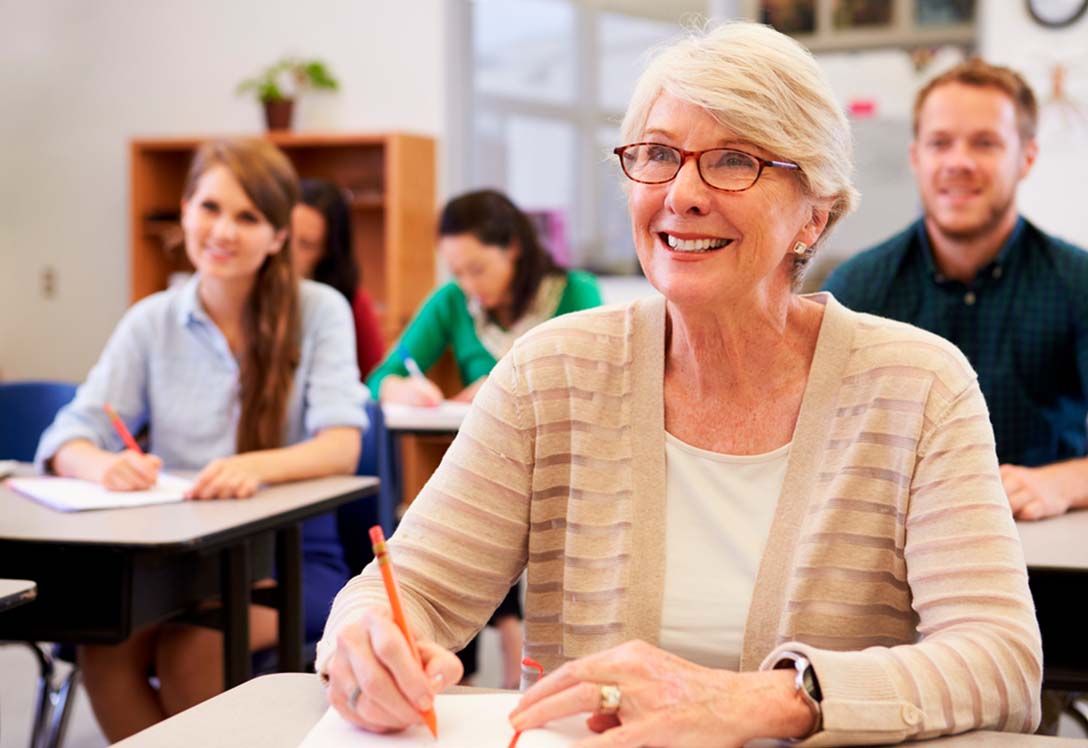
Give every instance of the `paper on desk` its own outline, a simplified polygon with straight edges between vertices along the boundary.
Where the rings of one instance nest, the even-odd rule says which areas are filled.
[[[471,408],[471,404],[458,401],[446,400],[436,406],[432,407],[413,406],[393,403],[382,404],[383,416],[388,429],[415,430],[457,431]]]
[[[514,734],[507,718],[520,698],[520,693],[498,694],[441,694],[436,697],[435,706],[438,725],[438,740],[433,739],[425,726],[421,725],[400,733],[381,735],[366,733],[345,720],[331,707],[304,739],[299,748],[375,748],[419,746],[423,748],[506,748]],[[586,715],[578,715],[551,723],[545,728],[526,731],[519,739],[517,748],[564,748],[577,740],[594,734],[585,726]]]
[[[13,490],[59,511],[76,511],[132,507],[184,501],[184,494],[191,485],[191,481],[160,472],[155,488],[143,491],[111,491],[94,482],[68,478],[49,477],[11,478],[5,483]]]

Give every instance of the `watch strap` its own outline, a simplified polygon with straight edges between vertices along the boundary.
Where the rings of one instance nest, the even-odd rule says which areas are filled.
[[[805,739],[820,731],[822,727],[822,712],[821,703],[822,695],[815,672],[809,659],[802,654],[790,651],[780,653],[780,658],[774,665],[772,670],[791,669],[795,670],[794,684],[797,694],[811,711],[813,716],[813,728],[800,739]]]

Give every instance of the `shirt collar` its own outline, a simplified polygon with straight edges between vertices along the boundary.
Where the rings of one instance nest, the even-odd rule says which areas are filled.
[[[976,277],[984,273],[991,274],[993,268],[1002,267],[1008,264],[1012,257],[1014,248],[1018,246],[1026,224],[1023,216],[1018,216],[1015,225],[993,261],[977,272]],[[939,284],[948,280],[940,271],[935,261],[924,218],[918,221],[916,225],[916,239],[920,248],[927,276]]]
[[[184,283],[179,294],[178,323],[184,326],[192,322],[199,323],[211,322],[200,301],[198,292],[200,275],[195,273]]]

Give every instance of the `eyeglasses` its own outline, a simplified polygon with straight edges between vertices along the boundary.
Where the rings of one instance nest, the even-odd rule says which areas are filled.
[[[703,181],[712,188],[732,192],[744,191],[753,186],[767,167],[801,170],[795,163],[763,159],[738,150],[723,148],[716,148],[699,151],[689,151],[666,145],[654,143],[636,143],[615,148],[612,152],[618,155],[623,173],[633,181],[646,184],[660,184],[673,181],[688,158],[695,158],[699,174]]]

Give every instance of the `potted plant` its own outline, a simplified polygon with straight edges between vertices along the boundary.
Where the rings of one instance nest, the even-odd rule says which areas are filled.
[[[266,122],[269,130],[290,129],[294,102],[298,95],[309,89],[339,90],[339,82],[329,71],[322,61],[315,59],[307,60],[291,57],[285,57],[262,71],[259,75],[242,81],[236,90],[239,95],[253,92],[264,107]]]

